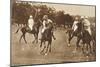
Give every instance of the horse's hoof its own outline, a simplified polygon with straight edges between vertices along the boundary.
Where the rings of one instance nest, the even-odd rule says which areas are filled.
[[[47,53],[43,54],[46,55],[47,55]]]
[[[68,47],[70,47],[70,44],[68,44]]]

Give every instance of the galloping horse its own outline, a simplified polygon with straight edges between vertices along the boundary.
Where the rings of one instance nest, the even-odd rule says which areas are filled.
[[[42,47],[43,42],[44,43],[44,47],[42,51],[41,50],[41,54],[45,54],[46,55],[48,51],[51,52],[51,46],[53,34],[52,29],[53,29],[53,25],[54,24],[50,23],[49,22],[48,27],[44,32],[42,36],[41,41],[40,47]],[[47,41],[48,42],[47,47],[45,43],[45,42]],[[45,48],[46,50],[44,53]]]
[[[40,24],[42,23],[38,22],[34,25],[33,30],[31,30],[27,27],[29,26],[25,26],[21,28],[17,28],[19,29],[15,32],[17,33],[20,29],[22,33],[22,34],[19,41],[21,42],[22,37],[23,38],[26,44],[27,42],[25,38],[25,34],[28,33],[33,34],[35,38],[36,39],[32,42],[34,43],[34,42],[38,43],[38,39],[39,27],[42,25]]]
[[[93,52],[95,53],[96,42],[95,44],[96,40],[95,38],[96,36],[95,32],[97,31],[91,29],[92,34],[90,35],[88,31],[83,29],[82,34],[83,47],[82,48],[83,54],[84,52],[85,54],[84,49],[85,44],[87,47],[87,51],[89,51],[88,47],[88,45],[90,49],[90,53],[94,53]],[[94,29],[96,28],[94,27],[93,27]],[[93,50],[92,48],[93,46]],[[91,44],[91,42],[92,42],[92,43]]]
[[[83,48],[82,46],[82,51],[84,54],[84,47],[86,43],[87,47],[87,51],[88,49],[88,45],[90,47],[90,52],[93,52],[91,50],[92,50],[90,42],[93,42],[93,48],[94,46],[94,40],[91,35],[90,35],[88,31],[85,30],[83,25],[80,20],[80,23],[77,24],[78,27],[76,32],[73,34],[73,30],[70,28],[68,29],[66,33],[68,33],[69,38],[68,39],[68,46],[70,46],[70,42],[75,35],[77,37],[76,48],[77,48],[81,47],[79,45],[80,40],[82,40]]]
[[[79,43],[82,37],[81,35],[82,31],[82,25],[83,24],[79,23],[76,25],[78,26],[77,30],[73,33],[73,29],[71,27],[69,28],[68,29],[66,33],[68,33],[69,38],[68,39],[68,46],[70,46],[70,42],[75,35],[77,37],[77,41],[76,46],[79,47]]]

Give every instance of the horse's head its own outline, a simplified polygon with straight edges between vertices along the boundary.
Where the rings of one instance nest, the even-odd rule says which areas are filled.
[[[52,30],[53,28],[53,23],[48,23],[47,25],[47,29],[48,29]]]
[[[82,21],[79,21],[79,23],[77,23],[77,27],[79,28],[77,28],[78,32],[84,31],[83,30],[83,26]]]

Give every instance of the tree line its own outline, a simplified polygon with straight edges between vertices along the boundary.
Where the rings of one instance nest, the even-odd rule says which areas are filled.
[[[35,3],[31,4],[27,2],[23,2],[19,3],[14,2],[12,5],[12,13],[11,17],[12,19],[12,23],[22,24],[26,24],[28,21],[29,16],[32,15],[35,19],[34,18],[35,22],[38,22],[39,18],[42,22],[42,19],[43,15],[48,15],[51,20],[59,26],[62,25],[64,25],[65,28],[65,25],[72,25],[74,20],[74,16],[72,16],[69,14],[65,14],[63,10],[61,11],[56,11],[56,9],[52,7],[53,8],[46,6],[48,5],[38,4],[40,5],[35,5]],[[37,16],[36,14],[37,12]]]

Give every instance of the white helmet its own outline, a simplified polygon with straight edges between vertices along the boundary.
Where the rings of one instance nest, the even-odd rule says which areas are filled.
[[[75,20],[78,20],[80,18],[76,17],[75,16]]]
[[[81,16],[81,19],[84,19],[84,16]]]
[[[33,18],[32,14],[31,16],[30,14],[30,18]]]
[[[86,19],[88,19],[88,16],[85,16]]]

